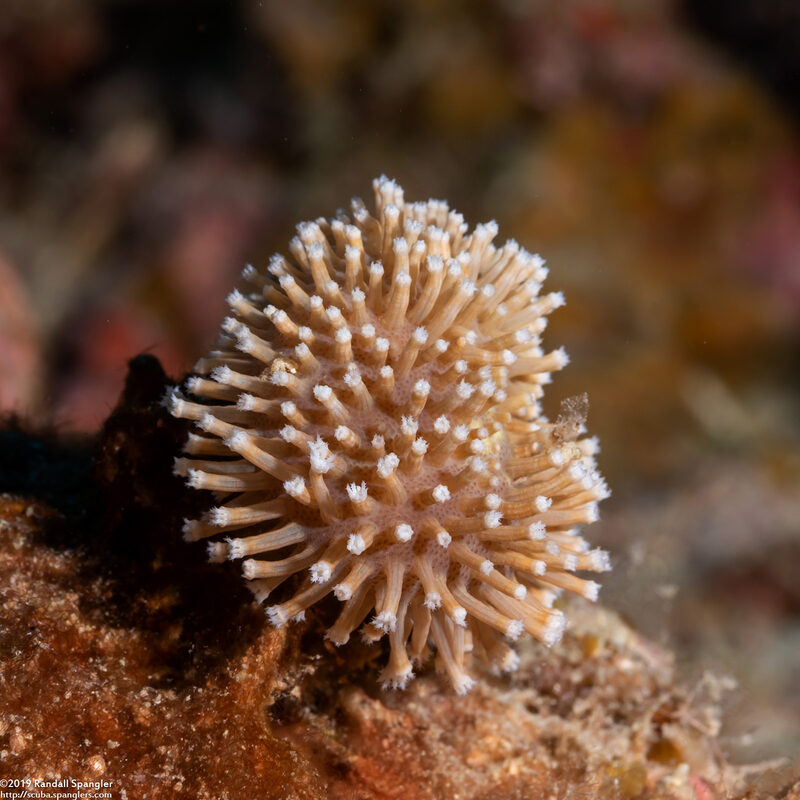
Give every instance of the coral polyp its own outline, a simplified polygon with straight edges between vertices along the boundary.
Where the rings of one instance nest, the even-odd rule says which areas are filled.
[[[184,536],[190,541],[208,538],[211,559],[243,559],[243,574],[274,625],[283,626],[332,593],[342,606],[326,637],[341,646],[359,626],[366,642],[388,636],[391,655],[380,677],[385,686],[404,687],[417,664],[435,650],[436,664],[460,694],[472,686],[471,662],[475,655],[499,671],[514,669],[519,659],[508,643],[526,632],[548,645],[560,639],[566,620],[553,603],[564,589],[594,600],[599,586],[575,572],[608,570],[607,553],[589,549],[578,528],[597,519],[597,502],[609,493],[595,466],[596,440],[582,437],[584,402],[573,400],[555,423],[547,422],[538,405],[545,383],[568,362],[563,350],[543,351],[541,341],[548,314],[564,303],[561,293],[539,294],[547,273],[543,260],[510,240],[498,248],[494,221],[468,230],[463,218],[441,201],[407,203],[396,182],[383,178],[374,181],[375,211],[354,199],[350,214],[300,224],[289,246],[291,258],[275,255],[264,273],[248,266],[240,287],[227,298],[232,314],[224,321],[216,349],[198,362],[182,393],[174,389],[169,400],[172,414],[198,424],[175,468],[192,487],[214,492],[217,504],[200,519],[186,522]]]

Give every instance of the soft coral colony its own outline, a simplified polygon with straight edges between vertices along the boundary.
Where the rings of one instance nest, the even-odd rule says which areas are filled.
[[[473,685],[468,667],[474,654],[499,670],[512,670],[519,660],[508,644],[525,632],[550,645],[559,639],[566,621],[553,602],[564,589],[594,600],[599,585],[574,573],[609,569],[607,553],[589,548],[576,527],[597,519],[597,502],[609,493],[595,466],[596,440],[583,437],[579,410],[551,424],[540,414],[539,399],[551,373],[568,363],[563,350],[543,352],[540,339],[549,313],[564,302],[561,293],[539,294],[547,270],[542,259],[510,241],[497,248],[494,221],[469,231],[462,217],[441,201],[407,203],[397,183],[382,177],[374,182],[375,212],[354,199],[350,215],[302,223],[290,245],[291,259],[275,254],[264,274],[248,266],[241,287],[227,298],[231,309],[214,350],[198,362],[183,395],[174,389],[169,400],[173,415],[197,422],[175,469],[194,488],[214,491],[218,505],[184,526],[187,541],[215,537],[208,546],[212,559],[243,559],[243,573],[259,602],[268,601],[282,582],[302,573],[277,593],[283,601],[266,607],[271,623],[281,627],[332,592],[341,603],[340,614],[326,635],[336,645],[345,643],[357,627],[368,642],[389,635],[390,657],[380,677],[385,685],[403,687],[433,645],[437,664],[460,694]]]

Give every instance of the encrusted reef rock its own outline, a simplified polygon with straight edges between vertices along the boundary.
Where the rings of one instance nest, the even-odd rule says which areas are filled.
[[[346,800],[401,798],[496,800],[545,797],[688,798],[707,800],[743,792],[715,746],[717,718],[712,695],[685,690],[676,683],[669,655],[634,634],[612,613],[578,600],[570,608],[572,624],[557,649],[529,643],[522,648],[520,669],[511,676],[483,675],[469,695],[459,698],[435,672],[424,673],[403,693],[379,688],[381,653],[356,641],[337,649],[319,635],[337,607],[323,604],[303,623],[275,631],[242,585],[234,567],[210,566],[180,540],[180,521],[190,510],[179,480],[171,476],[170,448],[181,428],[159,404],[166,381],[153,358],[134,361],[127,388],[98,441],[92,478],[73,479],[87,460],[45,441],[33,441],[18,433],[5,435],[1,479],[17,491],[0,497],[0,776],[9,779],[99,782],[116,798],[340,798]],[[31,478],[25,485],[11,483],[14,470]],[[57,474],[67,490],[61,494],[50,485]]]

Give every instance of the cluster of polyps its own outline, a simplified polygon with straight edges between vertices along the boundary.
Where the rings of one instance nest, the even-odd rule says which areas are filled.
[[[173,390],[169,403],[174,416],[196,421],[201,433],[191,434],[175,469],[194,488],[214,491],[219,505],[184,527],[187,541],[227,534],[208,545],[212,559],[243,559],[243,573],[258,600],[265,601],[288,577],[305,573],[296,590],[266,609],[276,627],[302,616],[310,606],[332,592],[343,606],[327,638],[342,645],[359,625],[367,642],[389,636],[391,657],[380,678],[388,686],[403,687],[433,644],[438,664],[460,694],[472,685],[467,663],[474,652],[498,670],[514,669],[519,659],[507,643],[525,631],[549,645],[560,639],[565,618],[552,604],[563,589],[594,599],[599,585],[574,573],[608,569],[607,553],[590,549],[574,527],[597,519],[597,501],[608,494],[593,461],[594,439],[579,440],[580,421],[573,418],[550,424],[541,416],[538,401],[551,373],[568,363],[562,350],[544,353],[539,342],[548,314],[564,302],[561,293],[539,295],[547,271],[542,260],[511,241],[495,247],[496,223],[480,224],[469,234],[462,217],[440,201],[405,204],[400,186],[384,178],[375,181],[376,214],[354,199],[351,215],[302,223],[289,246],[293,259],[275,255],[264,274],[248,266],[241,287],[227,298],[233,314],[224,321],[216,350],[199,361],[185,388],[193,400]]]

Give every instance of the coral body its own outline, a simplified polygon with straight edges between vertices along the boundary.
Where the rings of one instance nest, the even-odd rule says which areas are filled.
[[[560,292],[539,296],[547,271],[542,259],[511,241],[495,247],[496,223],[478,225],[470,234],[462,217],[439,200],[407,204],[397,183],[382,177],[374,182],[376,213],[354,199],[351,215],[302,223],[290,245],[292,261],[276,254],[265,275],[248,266],[241,286],[227,298],[233,314],[224,321],[217,348],[198,362],[183,394],[175,388],[168,399],[173,415],[198,423],[174,469],[194,488],[214,491],[219,505],[184,526],[186,540],[208,539],[211,559],[243,559],[243,574],[261,603],[292,575],[305,573],[300,586],[266,609],[272,624],[283,625],[332,592],[343,606],[327,637],[342,645],[359,625],[368,642],[389,636],[390,657],[381,677],[385,685],[402,688],[433,644],[437,663],[461,694],[473,684],[468,665],[473,652],[498,670],[514,669],[519,659],[507,643],[525,631],[549,645],[559,640],[565,617],[552,603],[564,589],[594,600],[599,585],[574,573],[609,569],[606,552],[589,549],[576,527],[597,519],[597,502],[608,494],[594,463],[595,439],[580,438],[584,413],[578,400],[553,424],[542,416],[538,401],[551,373],[568,363],[562,350],[544,353],[539,340],[549,313],[564,302]]]

